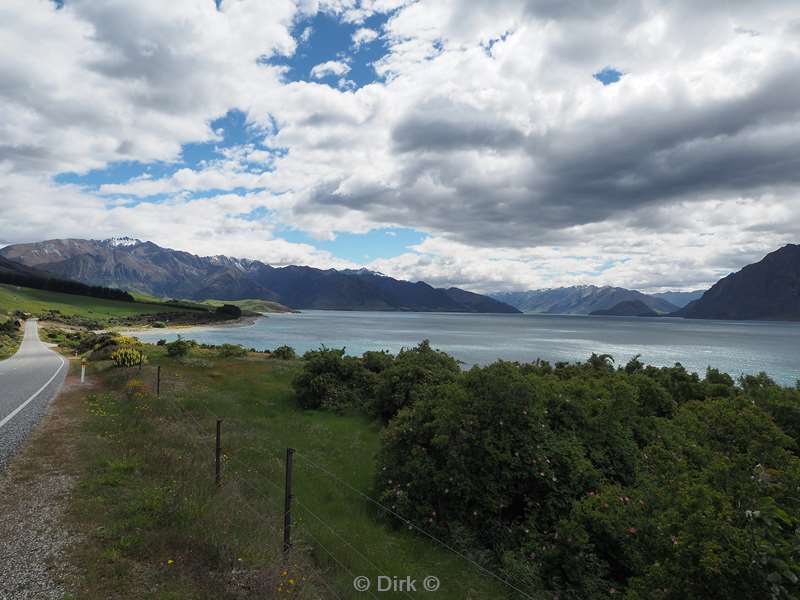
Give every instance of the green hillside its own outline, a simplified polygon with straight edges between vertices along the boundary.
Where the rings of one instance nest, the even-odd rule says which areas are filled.
[[[69,294],[5,285],[0,285],[0,311],[8,314],[18,310],[36,315],[52,310],[58,310],[62,315],[102,319],[112,317],[127,317],[145,314],[157,314],[167,312],[180,312],[167,305],[160,304],[138,303],[123,302]]]
[[[211,306],[218,307],[224,304],[229,304],[237,306],[246,312],[257,313],[281,313],[292,312],[292,309],[280,303],[258,299],[244,299],[246,300],[230,301],[207,300],[203,303]]]

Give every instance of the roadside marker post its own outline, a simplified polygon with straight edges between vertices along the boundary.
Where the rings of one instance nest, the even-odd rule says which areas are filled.
[[[86,362],[86,361],[85,357],[81,362],[81,384],[85,383]]]
[[[158,398],[159,396],[160,398],[161,377],[161,367],[160,364],[157,368],[156,394]]]

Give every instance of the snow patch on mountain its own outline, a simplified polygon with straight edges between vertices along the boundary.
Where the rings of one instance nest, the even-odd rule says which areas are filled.
[[[140,240],[128,237],[113,237],[101,241],[111,247],[130,247],[142,244],[143,242]]]

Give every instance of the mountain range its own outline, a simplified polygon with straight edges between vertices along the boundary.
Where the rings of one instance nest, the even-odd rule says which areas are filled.
[[[495,299],[509,304],[526,313],[555,314],[589,314],[596,311],[607,310],[624,301],[639,301],[655,313],[666,314],[676,311],[680,308],[663,298],[645,294],[641,292],[618,287],[587,285],[576,286],[516,292],[501,292],[490,294]]]
[[[0,249],[0,275],[7,277],[50,277],[142,293],[164,298],[232,300],[258,299],[276,302],[300,309],[440,311],[444,312],[577,314],[635,312],[691,318],[723,319],[800,320],[800,245],[789,244],[767,255],[761,260],[723,278],[707,291],[644,293],[619,287],[587,285],[516,292],[500,292],[487,296],[456,288],[435,288],[423,282],[402,281],[370,270],[323,270],[302,266],[273,267],[260,261],[222,256],[203,257],[128,238],[113,238],[106,240],[60,239],[36,243],[13,245]]]
[[[185,252],[161,247],[151,242],[125,238],[114,238],[105,240],[59,239],[35,243],[13,245],[0,249],[0,257],[59,277],[97,286],[114,287],[164,298],[232,300],[257,299],[273,301],[298,309],[381,310],[493,313],[517,313],[517,309],[498,300],[457,288],[434,288],[426,283],[399,280],[368,270],[324,270],[303,266],[272,267],[260,261],[222,256],[202,257]]]

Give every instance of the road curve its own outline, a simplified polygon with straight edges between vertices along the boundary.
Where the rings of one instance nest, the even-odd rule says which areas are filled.
[[[26,322],[23,341],[19,350],[13,357],[0,362],[0,469],[19,447],[39,420],[45,413],[50,402],[61,388],[68,370],[67,361],[40,341],[38,334],[38,322],[32,318]]]

